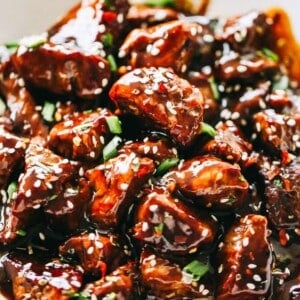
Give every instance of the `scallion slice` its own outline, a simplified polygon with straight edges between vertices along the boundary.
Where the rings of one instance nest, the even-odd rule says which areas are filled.
[[[274,52],[268,48],[262,48],[261,51],[258,52],[260,53],[264,56],[270,59],[275,62],[278,62],[279,60],[279,56]]]
[[[9,200],[13,199],[14,194],[17,190],[17,182],[14,181],[10,183],[7,189],[8,198]]]
[[[217,84],[216,85],[215,79],[212,75],[208,80],[208,81],[210,85],[211,91],[213,96],[216,101],[220,99],[220,95]]]
[[[154,6],[168,7],[172,7],[175,6],[175,1],[173,0],[147,0],[145,4],[147,5]]]
[[[201,133],[203,133],[207,134],[212,137],[215,137],[216,133],[216,130],[210,125],[204,122],[202,122],[201,125]]]
[[[44,104],[41,114],[42,114],[44,120],[48,122],[53,122],[53,117],[55,110],[55,104],[54,104],[50,102],[46,101]]]
[[[176,166],[179,162],[179,158],[178,157],[174,157],[172,158],[168,158],[163,161],[162,162],[157,168],[156,172],[155,173],[156,176],[160,176],[164,174],[171,168]]]
[[[110,68],[112,72],[116,72],[117,70],[117,64],[113,55],[111,54],[110,53],[107,57],[107,59],[110,65]]]
[[[121,122],[117,116],[108,116],[110,117],[106,117],[106,121],[109,129],[112,134],[121,134],[122,132]]]
[[[288,76],[284,76],[286,75],[282,76],[277,80],[275,80],[272,86],[272,90],[274,91],[279,90],[287,90],[289,86],[289,80]]]
[[[195,281],[199,281],[209,270],[209,266],[206,264],[204,264],[197,260],[195,260],[191,262],[183,268],[183,272],[185,272],[190,274],[193,276],[193,280]]]
[[[104,46],[109,47],[113,46],[113,35],[109,32],[108,32],[102,36],[102,41],[104,45]]]
[[[115,157],[117,154],[117,148],[118,146],[121,142],[122,141],[120,137],[116,136],[103,148],[103,158],[104,162],[108,161],[111,158]]]
[[[17,229],[16,234],[23,237],[27,235],[25,234],[27,234],[25,230],[19,229],[21,230],[18,230]]]

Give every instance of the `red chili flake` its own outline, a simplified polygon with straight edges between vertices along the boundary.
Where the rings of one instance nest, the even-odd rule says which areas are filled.
[[[117,17],[117,14],[114,12],[108,11],[110,12],[104,12],[103,15],[102,19],[104,22],[108,22],[109,23],[115,21]]]
[[[166,93],[167,92],[167,88],[164,83],[159,83],[158,90],[158,92],[162,93]]]

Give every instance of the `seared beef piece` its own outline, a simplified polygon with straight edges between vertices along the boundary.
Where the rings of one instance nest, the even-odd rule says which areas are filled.
[[[26,147],[28,142],[26,139],[20,138],[8,132],[4,127],[5,126],[0,126],[0,143],[1,147],[0,148],[0,189],[5,188],[10,177],[15,168],[22,166],[24,162],[25,152]]]
[[[214,292],[212,284],[208,279],[208,275],[204,271],[203,277],[199,279],[190,274],[178,265],[172,262],[146,250],[141,253],[140,263],[141,275],[141,281],[147,292],[149,299],[154,298],[159,300],[170,299],[200,299],[212,296]]]
[[[266,47],[266,39],[271,32],[271,25],[270,21],[265,14],[257,11],[252,11],[248,13],[240,16],[231,17],[227,19],[222,29],[221,34],[217,35],[217,39],[222,42],[229,43],[234,50],[240,52],[245,53]]]
[[[139,27],[143,28],[159,24],[160,23],[177,20],[179,16],[178,12],[170,8],[157,7],[153,7],[141,5],[132,5],[129,9],[128,13],[126,17],[128,22],[128,26],[133,29]]]
[[[107,54],[112,52],[118,47],[127,24],[126,20],[126,16],[129,9],[129,5],[127,0],[116,0],[108,1],[93,0],[89,1],[82,1],[71,9],[64,17],[48,30],[49,40],[52,44],[62,45],[68,49],[79,49],[84,52],[98,54],[105,58]]]
[[[25,86],[24,80],[16,71],[11,61],[7,61],[0,70],[0,91],[4,96],[9,112],[9,116],[13,123],[13,131],[20,136],[35,139],[35,142],[44,144],[47,138],[48,130],[43,121],[37,109],[36,104],[32,96]]]
[[[86,161],[96,161],[101,156],[105,141],[112,136],[107,125],[106,118],[112,116],[112,113],[106,109],[100,109],[90,112],[75,113],[66,120],[55,125],[51,130],[49,136],[49,147],[59,154],[70,159]]]
[[[262,75],[266,76],[266,75],[274,73],[274,71],[278,69],[278,63],[271,59],[259,53],[252,53],[241,55],[238,53],[228,49],[223,54],[216,62],[216,75],[219,80],[228,81],[255,81]]]
[[[5,244],[16,238],[16,234],[18,230],[25,229],[36,222],[41,217],[44,212],[49,222],[56,230],[59,226],[59,231],[75,230],[79,224],[84,212],[84,207],[90,199],[90,191],[86,180],[78,177],[80,170],[80,164],[67,160],[55,154],[49,150],[31,143],[27,149],[25,160],[25,173],[19,179],[16,199],[11,204],[11,213],[6,222],[6,226],[3,232],[1,232],[1,242]]]
[[[240,131],[231,120],[224,122],[218,123],[216,127],[217,131],[213,139],[207,142],[200,150],[200,154],[209,154],[214,155],[220,158],[228,161],[232,163],[237,163],[241,166],[245,167],[250,165],[253,163],[251,157],[252,145],[245,140],[242,135]]]
[[[195,51],[197,43],[197,34],[201,33],[202,27],[195,23],[190,23],[182,21],[171,21],[144,29],[136,29],[130,32],[119,50],[119,58],[126,58],[127,64],[133,68],[148,67],[169,67],[178,73],[185,73],[191,61],[192,56]]]
[[[200,212],[196,211],[192,208],[186,205],[172,195],[164,188],[159,187],[155,187],[144,194],[142,201],[137,206],[135,221],[136,223],[133,229],[134,234],[133,236],[144,244],[153,246],[158,252],[179,255],[185,255],[196,252],[200,249],[210,247],[213,242],[216,235],[217,227],[216,221],[211,217]]]
[[[84,288],[83,292],[86,292],[91,295],[95,296],[95,299],[111,299],[134,300],[139,299],[137,293],[135,284],[135,280],[137,272],[135,267],[135,263],[131,262],[118,268],[113,272],[104,277],[97,281],[87,284]]]
[[[270,287],[271,279],[272,249],[267,239],[269,233],[267,226],[267,220],[264,216],[258,215],[248,215],[236,221],[226,234],[225,239],[219,246],[219,250],[217,254],[218,268],[218,278],[217,299],[251,299],[256,300],[265,298]]]
[[[291,152],[299,155],[300,143],[300,114],[280,114],[271,109],[269,109],[259,112],[253,116],[254,122],[254,128],[261,141],[267,148],[271,153],[277,155],[285,151]]]
[[[124,249],[122,249],[122,245],[116,236],[111,236],[107,237],[96,232],[91,232],[89,233],[85,233],[81,235],[74,236],[67,240],[64,244],[59,247],[59,251],[62,256],[67,257],[75,258],[79,259],[81,265],[86,273],[98,277],[103,277],[115,270],[119,266],[126,261],[125,256]]]
[[[243,176],[239,166],[225,162],[213,156],[202,156],[200,157],[195,157],[179,164],[178,168],[166,174],[164,177],[171,191],[179,190],[183,196],[193,201],[197,207],[207,207],[215,210],[230,211],[242,206],[248,194],[249,184]]]
[[[21,46],[12,58],[17,71],[21,74],[27,84],[37,88],[44,89],[55,94],[70,95],[86,99],[94,99],[101,94],[103,90],[108,84],[111,74],[110,68],[108,63],[105,59],[98,55],[81,52],[79,50],[67,49],[60,45],[56,45],[48,43],[36,48],[28,48]]]
[[[110,91],[110,96],[114,103],[125,113],[131,113],[141,118],[146,125],[151,128],[157,128],[168,133],[174,141],[183,146],[191,145],[199,133],[203,114],[203,98],[201,92],[187,81],[179,77],[170,70],[163,68],[152,68],[147,68],[137,69],[123,76],[115,83]]]
[[[82,285],[83,277],[81,269],[62,262],[57,259],[46,263],[39,262],[35,258],[13,253],[11,253],[1,259],[5,269],[5,270],[9,278],[12,282],[13,295],[15,300],[34,299],[50,299],[65,300],[70,299],[70,296],[79,290]]]
[[[270,182],[266,187],[265,191],[267,216],[273,226],[278,230],[283,229],[300,229],[300,163],[296,160],[289,165],[282,167],[280,174],[273,178]]]
[[[123,153],[98,166],[93,169],[87,171],[86,175],[90,182],[90,186],[94,189],[95,193],[92,200],[89,213],[92,220],[96,222],[101,228],[109,228],[118,226],[122,220],[126,211],[133,202],[135,196],[140,190],[142,186],[152,174],[155,168],[152,160],[148,158],[141,158],[132,153],[129,154]]]
[[[146,138],[142,141],[140,141],[127,143],[120,149],[119,153],[124,153],[122,152],[128,153],[133,152],[142,157],[148,157],[154,160],[155,163],[158,164],[167,159],[177,157],[177,150],[175,147],[171,147],[170,143],[166,142],[168,141],[163,139],[155,140],[151,140],[148,138]]]

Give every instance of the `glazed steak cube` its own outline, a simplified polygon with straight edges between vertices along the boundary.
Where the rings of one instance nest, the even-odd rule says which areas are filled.
[[[187,81],[179,77],[170,70],[165,68],[156,68],[152,67],[148,68],[137,69],[123,76],[115,83],[110,91],[110,96],[113,101],[123,112],[133,114],[143,119],[146,124],[151,128],[157,128],[168,133],[177,143],[183,146],[190,145],[195,139],[199,133],[203,114],[203,98],[200,90],[194,87]]]
[[[136,223],[133,229],[135,238],[143,242],[143,244],[155,246],[155,248],[163,253],[186,255],[186,254],[196,252],[206,246],[210,247],[216,235],[217,225],[215,220],[210,217],[195,211],[181,202],[170,194],[163,188],[156,187],[147,193],[137,207],[136,218]]]
[[[97,223],[102,227],[106,228],[118,226],[124,216],[126,210],[134,200],[134,196],[139,192],[142,186],[152,174],[155,168],[152,160],[148,158],[140,158],[133,153],[127,154],[123,153],[103,164],[98,166],[91,170],[87,171],[86,175],[90,182],[91,187],[95,190],[90,209],[90,213],[91,219]]]
[[[106,138],[110,136],[110,133],[106,122],[106,118],[112,115],[107,109],[98,109],[92,112],[76,113],[65,121],[58,123],[51,129],[49,137],[49,144],[52,149],[63,156],[71,159],[87,161],[93,161],[98,160],[102,152]]]
[[[218,261],[218,280],[217,299],[250,299],[248,300],[264,299],[270,287],[271,273],[272,253],[270,245],[267,239],[268,235],[267,220],[264,216],[258,215],[247,215],[239,220],[226,232],[224,243],[219,244]]]

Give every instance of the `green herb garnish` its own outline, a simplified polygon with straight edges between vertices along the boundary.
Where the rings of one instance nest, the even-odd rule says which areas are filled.
[[[258,53],[275,62],[278,62],[279,60],[279,56],[274,52],[268,48],[262,48]]]
[[[90,300],[91,298],[91,296],[89,292],[85,291],[80,291],[82,292],[78,292],[70,294],[70,299],[75,300]]]
[[[158,225],[154,227],[154,229],[156,233],[156,234],[161,235],[163,231],[164,225],[164,223],[159,223]]]
[[[194,260],[183,268],[183,272],[185,272],[190,274],[193,276],[193,280],[195,281],[199,281],[209,270],[209,266],[206,264],[204,264],[197,260]]]
[[[27,235],[26,231],[21,229],[19,230],[18,231],[17,229],[16,234],[23,237]]]
[[[109,61],[110,68],[112,72],[116,72],[117,70],[117,64],[115,59],[113,55],[111,54],[110,53],[107,57],[108,63]]]
[[[215,137],[216,135],[217,134],[215,129],[210,125],[204,122],[202,122],[201,125],[201,133],[203,133],[207,134],[212,137]]]
[[[285,76],[281,76],[278,80],[274,81],[273,86],[272,84],[272,89],[273,91],[280,90],[287,90],[289,86],[289,79],[288,77],[284,75]]]
[[[211,91],[214,98],[214,100],[218,100],[220,99],[220,95],[217,84],[216,85],[215,79],[212,75],[208,80],[208,81],[210,85]]]
[[[105,47],[109,47],[113,46],[113,35],[109,32],[108,32],[102,36],[102,41]]]
[[[121,122],[117,116],[108,116],[110,117],[106,117],[106,121],[109,129],[112,134],[121,134],[122,132]]]
[[[108,161],[111,158],[115,157],[117,154],[117,148],[118,146],[121,142],[122,141],[120,137],[116,136],[103,148],[103,158],[104,162]]]
[[[273,181],[273,185],[280,189],[284,188],[283,187],[283,184],[281,180],[280,179],[276,179],[274,180]]]
[[[55,104],[50,102],[46,101],[43,106],[41,114],[42,114],[44,120],[48,122],[53,122],[54,118],[53,118],[56,107]]]
[[[9,200],[13,199],[14,193],[17,192],[17,182],[11,182],[8,187],[7,190],[8,198]]]
[[[176,166],[179,162],[179,158],[175,157],[171,158],[168,158],[163,161],[157,168],[155,174],[156,176],[165,174],[169,169]]]
[[[175,5],[175,0],[148,0],[144,3],[147,5],[152,6],[169,7],[174,7]]]

